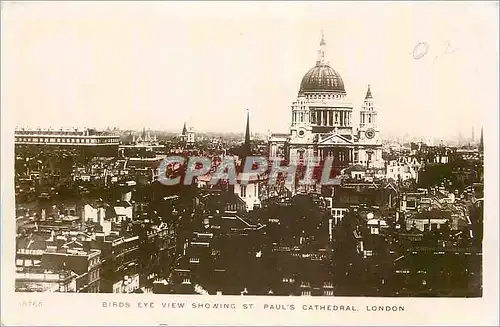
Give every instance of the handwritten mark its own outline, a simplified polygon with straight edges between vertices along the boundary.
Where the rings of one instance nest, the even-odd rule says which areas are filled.
[[[446,41],[445,44],[446,47],[444,51],[444,54],[450,54],[455,52],[459,49],[457,48],[455,48],[451,46],[451,42],[450,41]]]
[[[444,55],[451,54],[458,50],[458,49],[451,46],[451,42],[449,41],[445,41],[444,44],[445,47],[441,55]],[[436,55],[433,62],[434,64],[440,57],[440,55]]]
[[[415,46],[412,53],[411,53],[414,59],[417,60],[421,59],[425,56],[426,56],[430,49],[430,45],[426,42],[420,42],[415,45]],[[434,63],[443,55],[445,55],[452,54],[458,50],[459,49],[452,46],[450,41],[446,41],[442,44],[444,44],[444,48],[441,53],[434,56],[434,58],[433,63]]]
[[[412,55],[414,59],[418,60],[424,57],[427,53],[429,49],[429,45],[425,42],[420,42],[414,47]]]

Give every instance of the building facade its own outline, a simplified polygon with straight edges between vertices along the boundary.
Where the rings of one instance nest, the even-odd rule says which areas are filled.
[[[32,150],[36,152],[43,148],[66,150],[76,150],[85,156],[96,157],[118,157],[118,149],[120,141],[119,136],[104,132],[99,132],[92,129],[86,129],[82,130],[74,129],[66,130],[62,129],[58,130],[44,130],[38,129],[34,130],[24,129],[15,130],[15,150]]]
[[[359,164],[371,167],[383,167],[382,146],[379,135],[378,114],[370,87],[368,87],[364,102],[359,112],[359,126],[353,126],[353,120],[354,108],[348,97],[342,78],[338,72],[332,68],[326,60],[326,42],[322,36],[315,66],[308,71],[302,79],[297,98],[292,104],[292,121],[289,133],[286,138],[281,134],[269,134],[269,156],[284,155],[290,162],[307,163],[308,158],[318,157],[322,160],[331,159],[335,167],[344,167],[354,164]]]

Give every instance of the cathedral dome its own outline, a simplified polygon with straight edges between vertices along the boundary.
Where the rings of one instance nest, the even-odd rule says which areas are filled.
[[[317,62],[316,66],[312,68],[306,73],[302,79],[299,92],[301,94],[307,92],[325,92],[346,93],[343,81],[339,73],[329,66],[327,63]]]

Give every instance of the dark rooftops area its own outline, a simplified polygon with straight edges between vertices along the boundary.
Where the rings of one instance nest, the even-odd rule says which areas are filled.
[[[335,177],[333,185],[316,185],[310,188],[286,184],[282,175],[276,185],[268,185],[268,173],[253,180],[247,189],[221,183],[211,186],[209,176],[202,176],[189,185],[166,186],[158,182],[155,169],[160,162],[157,151],[184,155],[208,155],[218,163],[222,154],[246,153],[249,149],[240,136],[225,145],[224,140],[205,140],[192,148],[187,148],[185,136],[157,145],[148,144],[142,137],[138,144],[120,148],[121,154],[113,159],[87,156],[73,150],[58,150],[16,148],[16,267],[25,274],[17,280],[17,290],[38,290],[29,278],[42,278],[46,271],[63,271],[67,278],[59,282],[62,290],[70,292],[208,294],[238,295],[399,296],[460,296],[477,297],[482,295],[483,179],[480,156],[474,152],[412,144],[407,149],[383,153],[384,157],[394,160],[391,165],[374,168],[366,163],[334,166],[331,178]],[[265,142],[252,141],[249,148],[267,151]],[[288,134],[273,134],[271,138],[288,138]],[[105,135],[89,130],[88,135]],[[182,170],[169,173],[184,175]],[[435,158],[447,157],[442,163]],[[129,158],[133,151],[139,157]],[[310,80],[303,91],[312,86]]]

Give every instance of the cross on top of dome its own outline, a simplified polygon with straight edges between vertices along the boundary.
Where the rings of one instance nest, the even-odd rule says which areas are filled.
[[[318,58],[316,64],[318,65],[329,64],[325,62],[326,43],[324,39],[324,34],[322,29],[321,33],[321,37],[320,46],[318,50]]]

